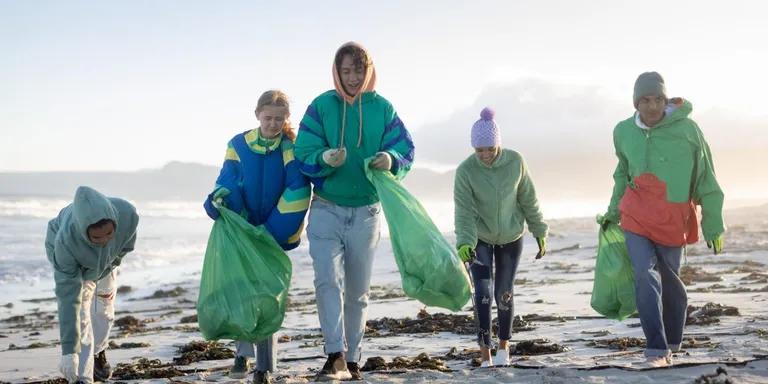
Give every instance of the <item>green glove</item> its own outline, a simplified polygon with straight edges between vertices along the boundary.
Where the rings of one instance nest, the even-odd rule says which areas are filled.
[[[546,237],[537,237],[536,239],[539,250],[539,251],[536,256],[535,259],[539,259],[545,255],[547,250],[547,242]]]
[[[713,249],[715,255],[722,253],[722,252],[724,245],[724,239],[723,234],[719,234],[715,239],[711,241],[707,241],[707,247]]]
[[[608,217],[608,214],[605,214],[601,215],[597,215],[596,220],[596,222],[600,225],[600,229],[604,231],[607,227],[610,222],[611,222]]]
[[[215,201],[219,203],[219,204],[223,204],[223,200],[226,196],[230,194],[230,192],[227,188],[223,187],[219,187],[221,188],[216,189],[213,195],[213,201]]]
[[[467,244],[465,244],[458,247],[458,254],[462,262],[467,262],[471,261],[474,257],[474,248]]]

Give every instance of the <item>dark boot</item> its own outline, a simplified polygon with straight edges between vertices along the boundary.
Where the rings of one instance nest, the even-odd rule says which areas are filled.
[[[111,366],[107,360],[106,356],[105,351],[102,351],[94,356],[94,366],[93,375],[94,381],[101,382],[105,382],[111,378],[112,372]]]
[[[356,362],[347,362],[347,368],[350,373],[351,376],[351,380],[357,380],[355,381],[363,380],[363,377],[358,363]]]
[[[258,370],[254,372],[253,379],[253,383],[256,384],[272,384],[271,376],[269,372],[267,371],[258,371]]]
[[[351,378],[350,372],[348,371],[344,352],[336,352],[328,355],[327,360],[320,372],[317,374],[316,381],[347,380]]]

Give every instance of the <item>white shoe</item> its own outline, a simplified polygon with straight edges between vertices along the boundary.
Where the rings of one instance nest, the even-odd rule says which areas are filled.
[[[671,358],[667,356],[653,356],[651,357],[647,357],[644,366],[651,368],[660,368],[667,367],[671,365]]]
[[[498,366],[509,366],[510,362],[509,353],[507,349],[498,349],[496,354],[493,360],[493,365]]]
[[[482,361],[481,366],[481,368],[486,368],[493,367],[493,365],[492,361],[488,360],[486,361]]]

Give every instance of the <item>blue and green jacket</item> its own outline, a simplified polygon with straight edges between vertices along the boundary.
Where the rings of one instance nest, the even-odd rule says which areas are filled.
[[[53,268],[57,301],[62,355],[80,352],[80,319],[81,293],[83,281],[97,281],[108,275],[116,266],[120,265],[123,257],[134,249],[138,220],[138,216],[133,205],[123,199],[108,197],[91,188],[82,186],[77,189],[73,203],[61,210],[57,217],[49,221],[45,243],[47,257]],[[114,237],[105,245],[98,245],[91,242],[87,233],[88,226],[107,218],[115,223]]]
[[[414,146],[411,136],[389,101],[374,91],[365,92],[351,103],[345,102],[335,90],[330,90],[315,98],[307,110],[301,122],[296,143],[296,157],[300,163],[302,172],[310,177],[314,186],[314,192],[322,198],[342,206],[357,207],[375,203],[379,200],[374,187],[365,175],[364,160],[373,156],[378,152],[387,152],[393,159],[391,171],[397,178],[402,179],[410,169],[414,158]],[[347,154],[346,161],[341,167],[334,168],[323,161],[322,155],[327,149],[346,147]]]
[[[305,215],[308,208],[310,193],[309,182],[299,169],[299,164],[294,157],[294,147],[292,141],[281,134],[277,139],[267,140],[261,137],[258,128],[236,135],[229,141],[223,166],[217,179],[215,189],[206,200],[204,206],[209,216],[215,220],[219,215],[218,210],[212,206],[213,196],[219,188],[225,188],[231,192],[224,198],[224,202],[230,210],[240,213],[254,226],[263,225],[281,246],[286,250],[296,248],[299,244]]]

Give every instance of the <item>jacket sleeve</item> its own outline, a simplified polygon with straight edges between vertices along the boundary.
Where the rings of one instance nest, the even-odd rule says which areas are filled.
[[[723,233],[725,229],[722,212],[724,199],[724,195],[716,178],[713,161],[708,143],[706,142],[700,129],[696,126],[696,132],[700,145],[695,163],[696,167],[692,197],[695,203],[701,205],[702,209],[702,214],[701,225],[705,240],[709,241],[713,240]]]
[[[618,206],[624,194],[629,181],[628,163],[617,142],[617,133],[614,129],[614,147],[618,162],[613,174],[614,185],[610,201],[606,215],[606,219],[614,223],[619,223],[620,217]]]
[[[45,247],[47,259],[51,262],[53,262],[55,253],[55,244],[56,236],[58,232],[59,228],[59,216],[49,221],[45,240]]]
[[[305,215],[308,210],[311,191],[308,180],[300,171],[298,162],[294,158],[293,148],[283,149],[283,155],[285,164],[286,184],[277,205],[271,211],[265,223],[265,227],[280,245],[286,250],[292,249],[299,245]]]
[[[82,278],[80,267],[67,247],[62,242],[56,241],[52,263],[54,271],[55,289],[58,305],[58,312],[62,355],[80,352],[80,317]]]
[[[240,161],[240,159],[233,145],[233,141],[231,139],[227,146],[224,162],[221,169],[213,191],[207,196],[204,207],[208,216],[215,220],[219,217],[219,211],[212,205],[214,195],[220,188],[226,188],[230,192],[224,199],[224,203],[228,208],[234,212],[239,213],[243,211],[244,206],[240,183],[242,179]]]
[[[134,210],[131,215],[132,222],[131,223],[131,227],[128,229],[132,232],[123,245],[117,257],[113,263],[113,266],[118,266],[121,264],[123,257],[134,250],[137,236],[138,216]]]
[[[478,212],[470,183],[463,168],[459,167],[456,172],[454,183],[454,195],[455,215],[454,219],[457,247],[466,244],[476,248],[477,242],[477,228]]]
[[[398,179],[403,179],[411,167],[414,159],[414,145],[410,134],[392,107],[388,109],[389,118],[383,134],[381,150],[390,154],[393,158],[391,172]]]
[[[299,130],[294,149],[296,158],[298,162],[301,172],[310,177],[318,178],[328,176],[334,172],[335,168],[327,164],[322,158],[322,154],[330,148],[326,138],[325,128],[321,117],[317,109],[314,101],[308,108],[300,123]]]
[[[517,190],[517,201],[528,225],[529,231],[537,238],[547,237],[548,231],[548,227],[543,218],[536,195],[534,184],[528,171],[527,165],[522,157],[520,158],[521,170],[521,178]]]

